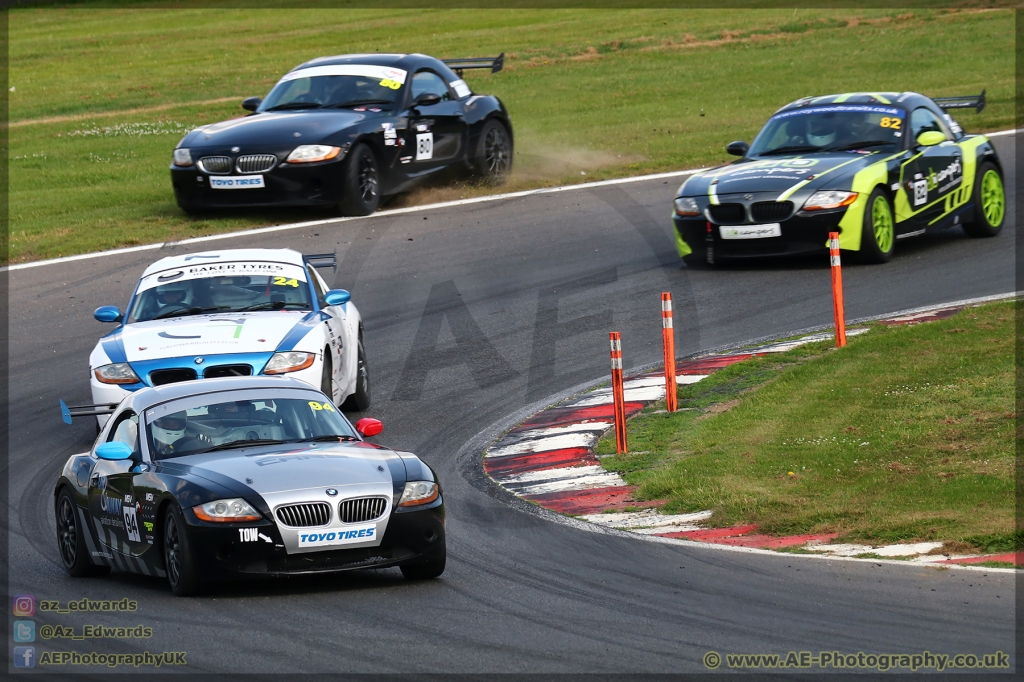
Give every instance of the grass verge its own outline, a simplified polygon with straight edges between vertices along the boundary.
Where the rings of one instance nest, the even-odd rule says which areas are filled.
[[[965,310],[945,320],[912,326],[877,324],[838,351],[826,342],[739,362],[679,390],[679,406],[700,408],[694,411],[654,414],[655,404],[629,423],[629,447],[647,454],[602,457],[602,467],[622,473],[642,499],[669,499],[664,511],[672,514],[712,509],[711,526],[757,523],[768,534],[839,533],[841,539],[878,544],[940,540],[962,552],[1003,552],[1024,548],[1024,538],[1014,528],[1014,302],[1003,302]],[[597,447],[598,454],[614,454],[614,438],[603,438]]]
[[[502,97],[514,119],[517,147],[514,175],[504,188],[461,186],[421,191],[402,200],[414,203],[701,166],[725,161],[724,144],[750,138],[777,107],[804,95],[849,91],[912,90],[932,95],[971,94],[987,88],[989,105],[982,114],[963,113],[961,123],[971,132],[1013,127],[1014,41],[1012,10],[815,10],[467,10],[111,8],[13,9],[10,16],[10,260],[17,262],[323,217],[309,211],[249,211],[191,220],[174,205],[168,170],[171,150],[188,128],[241,115],[237,102],[246,96],[265,94],[282,73],[311,57],[348,52],[422,52],[442,57],[506,54],[506,69],[498,74],[466,74],[472,88]]]

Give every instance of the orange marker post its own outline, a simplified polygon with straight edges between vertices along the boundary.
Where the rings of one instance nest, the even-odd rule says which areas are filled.
[[[627,453],[626,421],[624,401],[623,376],[621,342],[619,332],[610,332],[611,364],[612,387],[613,395],[617,454]]]
[[[677,389],[675,363],[674,336],[672,301],[672,296],[670,292],[661,293],[662,311],[663,337],[664,367],[666,384],[666,410],[671,413],[677,411]]]
[[[841,348],[846,345],[845,322],[839,242],[839,232],[830,232],[829,236],[834,313],[835,335],[836,346]]]

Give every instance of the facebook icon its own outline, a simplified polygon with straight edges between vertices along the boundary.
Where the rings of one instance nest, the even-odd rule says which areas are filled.
[[[14,647],[14,667],[19,668],[33,668],[35,664],[35,648],[31,646],[23,646],[19,647]]]

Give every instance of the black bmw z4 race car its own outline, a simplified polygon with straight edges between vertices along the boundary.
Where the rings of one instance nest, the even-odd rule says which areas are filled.
[[[804,98],[783,107],[773,115],[751,143],[732,142],[726,150],[742,159],[689,177],[676,192],[673,217],[678,254],[690,263],[714,263],[733,258],[784,255],[827,250],[828,232],[840,232],[840,249],[855,252],[862,262],[883,263],[892,257],[896,241],[959,224],[970,236],[993,237],[1001,230],[1006,206],[1002,166],[993,145],[985,135],[967,135],[945,109],[984,107],[984,96],[933,98],[909,93],[858,93]]]
[[[408,579],[437,578],[445,568],[445,510],[440,485],[432,469],[411,453],[394,451],[364,440],[382,431],[380,421],[364,417],[353,427],[325,395],[296,378],[263,376],[208,379],[144,388],[128,395],[117,405],[61,406],[65,423],[78,415],[111,414],[89,452],[70,456],[54,486],[57,542],[62,564],[72,577],[104,574],[113,569],[166,578],[175,595],[193,595],[208,583],[246,576],[282,576],[398,566]]]
[[[442,60],[420,54],[368,54],[322,57],[299,65],[283,76],[265,98],[250,97],[241,106],[252,113],[241,118],[203,126],[188,133],[173,152],[171,179],[178,206],[190,214],[216,208],[286,206],[337,206],[343,215],[367,215],[375,211],[383,197],[405,191],[424,179],[444,171],[464,171],[489,181],[499,181],[511,171],[513,151],[512,125],[507,111],[498,97],[474,94],[460,75],[464,69],[502,70],[503,57]]]

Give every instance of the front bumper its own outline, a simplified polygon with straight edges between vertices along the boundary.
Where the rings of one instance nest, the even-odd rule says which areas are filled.
[[[393,511],[387,523],[387,528],[379,546],[348,549],[327,549],[320,551],[289,554],[276,524],[267,520],[258,523],[238,524],[223,527],[201,522],[186,514],[189,537],[202,577],[207,580],[225,580],[240,576],[277,576],[325,573],[420,563],[445,552],[445,512],[442,499],[433,504],[410,511]],[[239,528],[257,528],[256,540],[243,540]],[[260,534],[270,539],[269,543],[261,538]]]
[[[684,244],[680,245],[677,239],[677,249],[682,257],[688,254],[683,245],[696,253],[705,254],[711,249],[713,259],[771,257],[828,252],[828,233],[833,232],[842,232],[839,223],[846,211],[842,210],[815,214],[798,213],[779,223],[782,236],[750,239],[722,239],[720,226],[710,222],[703,217],[688,218],[673,215],[673,222],[677,234]]]
[[[197,209],[284,206],[323,206],[337,204],[341,197],[344,168],[343,157],[320,163],[293,165],[279,163],[268,172],[249,175],[211,175],[194,166],[188,167],[170,166],[171,180],[178,206],[184,209]],[[265,188],[216,189],[210,188],[210,178],[251,178],[257,175],[262,176]]]

